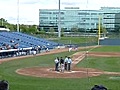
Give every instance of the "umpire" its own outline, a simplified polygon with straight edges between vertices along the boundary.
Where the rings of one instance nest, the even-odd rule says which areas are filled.
[[[65,66],[65,70],[69,70],[67,68],[68,61],[68,57],[66,56],[65,56],[65,61],[64,59]]]
[[[59,57],[58,57],[54,60],[55,64],[55,71],[59,71],[58,67],[59,63]]]
[[[72,60],[69,56],[68,58],[68,71],[72,70],[71,69]]]

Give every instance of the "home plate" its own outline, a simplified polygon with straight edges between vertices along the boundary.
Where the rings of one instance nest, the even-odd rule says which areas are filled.
[[[81,71],[66,71],[63,73],[74,73],[79,72]]]

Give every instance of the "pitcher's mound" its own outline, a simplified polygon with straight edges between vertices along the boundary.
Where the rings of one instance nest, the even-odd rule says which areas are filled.
[[[89,68],[75,68],[70,71],[66,71],[62,72],[58,71],[55,71],[54,68],[50,68],[38,67],[31,67],[33,68],[29,68],[19,69],[16,71],[18,74],[30,76],[38,77],[53,78],[82,78],[87,77],[98,76],[104,73],[103,72],[103,71],[95,69]]]

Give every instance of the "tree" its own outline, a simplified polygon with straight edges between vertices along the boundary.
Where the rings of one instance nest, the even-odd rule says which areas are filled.
[[[71,29],[71,32],[78,32],[78,27],[77,26],[73,26]]]
[[[22,24],[20,25],[19,23],[20,31],[21,32],[29,33],[33,34],[37,32],[37,25],[26,25]],[[11,24],[7,22],[8,21],[3,18],[0,18],[0,27],[1,25],[9,29],[11,30],[9,31],[17,31],[17,24]]]
[[[54,34],[55,31],[53,27],[50,27],[49,32],[52,34]]]
[[[64,28],[61,28],[61,37],[65,36],[64,35]]]
[[[105,27],[102,27],[102,32],[104,35],[104,37],[106,37],[107,31]]]
[[[104,37],[106,37],[107,31],[106,29],[102,24],[101,22],[100,27],[100,33],[102,33]],[[98,29],[97,27],[98,31],[97,32],[97,34],[99,30],[99,26],[97,24]]]
[[[0,26],[6,26],[4,25],[8,23],[7,20],[3,19],[5,18],[0,18]]]
[[[27,27],[23,24],[21,25],[20,26],[20,32],[30,33],[29,32],[28,27]]]
[[[16,25],[10,24],[6,24],[6,28],[9,28],[11,32],[12,31],[16,31],[17,30],[13,27]]]
[[[28,31],[29,29],[29,33],[33,34],[37,32],[37,26],[35,25],[31,25],[33,26],[29,26]]]

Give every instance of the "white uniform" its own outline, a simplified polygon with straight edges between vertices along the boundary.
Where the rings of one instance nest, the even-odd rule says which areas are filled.
[[[70,52],[72,49],[72,47],[70,47],[68,51]]]

